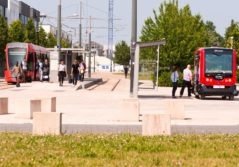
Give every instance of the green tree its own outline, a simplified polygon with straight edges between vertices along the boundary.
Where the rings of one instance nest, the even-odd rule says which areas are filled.
[[[47,47],[47,34],[41,26],[38,33],[38,41],[39,39],[38,43],[40,46]]]
[[[239,53],[239,25],[232,20],[230,26],[226,29],[225,38],[225,46],[229,48],[233,48],[236,49],[237,53]]]
[[[52,48],[56,46],[57,45],[57,41],[55,37],[52,33],[49,33],[47,36],[47,46],[48,48]]]
[[[69,40],[67,39],[63,39],[62,37],[61,42],[61,47],[63,48],[67,48],[71,47],[71,44]]]
[[[206,28],[200,16],[201,15],[192,15],[190,8],[188,5],[180,9],[179,9],[177,0],[163,2],[160,7],[158,12],[154,11],[154,17],[146,20],[140,37],[141,41],[156,41],[165,38],[167,44],[160,49],[160,66],[168,66],[174,64],[179,64],[182,66],[186,66],[187,63],[193,63],[193,55],[196,48],[201,47],[206,45]],[[154,49],[147,49],[141,54],[141,58],[155,60],[156,56],[156,48]]]
[[[9,31],[9,38],[10,42],[24,42],[25,40],[25,29],[23,25],[20,20],[16,20],[18,21],[14,21],[10,26],[9,29],[8,33]]]
[[[33,20],[31,19],[30,18],[25,26],[25,42],[32,43],[36,43],[36,39],[37,39],[36,35],[36,31]]]
[[[0,33],[1,31],[0,36],[0,61],[2,62],[3,59],[4,61],[4,57],[5,53],[4,55],[4,50],[8,41],[8,26],[6,21],[5,18],[4,19],[1,15],[0,17]]]
[[[220,34],[216,32],[216,28],[214,24],[212,23],[214,22],[208,21],[207,21],[205,25],[206,27],[207,42],[207,46],[223,46],[224,44],[224,39]]]
[[[130,60],[130,48],[125,41],[122,41],[116,44],[115,54],[114,61],[114,62],[121,65],[128,65]]]

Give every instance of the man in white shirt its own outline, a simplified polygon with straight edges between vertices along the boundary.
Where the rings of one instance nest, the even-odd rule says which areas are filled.
[[[180,92],[180,96],[181,98],[184,92],[185,87],[187,86],[188,88],[188,96],[191,97],[191,85],[192,77],[192,73],[190,69],[191,69],[191,66],[189,65],[186,66],[188,67],[183,70],[183,82],[182,87]]]

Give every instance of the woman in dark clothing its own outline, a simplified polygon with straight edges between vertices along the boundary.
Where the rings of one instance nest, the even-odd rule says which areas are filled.
[[[66,65],[65,65],[63,60],[61,60],[58,68],[59,83],[59,86],[63,86],[64,79],[66,76]]]
[[[73,78],[72,77],[73,81],[73,85],[77,85],[77,83],[79,76],[79,65],[77,60],[76,59],[72,65],[72,69],[71,73]]]

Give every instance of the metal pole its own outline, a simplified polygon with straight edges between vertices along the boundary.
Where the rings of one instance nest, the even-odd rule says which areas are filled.
[[[135,72],[134,74],[135,69],[134,71],[135,61],[135,47],[137,40],[137,0],[132,0],[132,25],[131,29],[132,27],[131,34],[131,62],[130,66],[131,64],[130,79],[130,92],[131,96],[133,95],[134,85],[135,85],[134,82],[134,78]]]
[[[88,66],[88,78],[91,78],[91,15],[90,17],[90,24],[89,37],[89,53]]]
[[[94,53],[94,73],[95,71],[95,67],[96,69],[95,64],[96,53]]]
[[[57,24],[57,46],[58,58],[60,58],[61,52],[61,0],[59,0],[58,9]]]
[[[82,46],[82,0],[80,3],[80,18],[79,31],[79,48],[83,47]]]
[[[158,92],[158,85],[159,71],[159,53],[160,45],[158,45],[158,47],[157,54],[158,52],[157,57],[157,65],[156,78],[156,89]]]
[[[134,80],[133,84],[134,82],[133,89],[133,96],[134,98],[138,98],[138,82],[139,78],[138,80],[139,72],[139,58],[140,48],[139,44],[136,45],[135,54],[135,59],[134,74]]]

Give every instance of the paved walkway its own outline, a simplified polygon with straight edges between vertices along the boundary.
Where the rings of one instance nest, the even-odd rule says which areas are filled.
[[[126,121],[122,116],[122,101],[130,98],[129,89],[130,81],[122,75],[107,73],[96,73],[91,76],[94,78],[102,78],[103,82],[95,85],[87,89],[75,90],[78,88],[66,82],[65,82],[63,87],[59,87],[58,83],[45,83],[36,82],[21,84],[20,88],[13,87],[8,89],[0,89],[0,97],[9,97],[9,110],[10,114],[6,115],[0,115],[0,125],[7,125],[16,124],[21,125],[29,125],[33,122],[29,118],[30,108],[29,100],[31,99],[51,97],[57,97],[57,112],[63,113],[63,124],[71,126],[81,125],[88,126],[96,125],[105,126],[130,126],[134,127],[138,130],[142,122],[136,121]],[[165,102],[176,100],[185,105],[185,114],[186,120],[172,120],[172,126],[234,126],[239,125],[239,120],[238,97],[236,97],[234,101],[223,100],[216,98],[205,100],[200,100],[193,98],[185,98],[171,99],[171,88],[160,87],[157,92],[153,87],[151,81],[145,81],[140,84],[139,92],[140,108],[140,114],[151,113],[160,113],[165,111]],[[127,113],[124,112],[124,117],[127,118]]]

